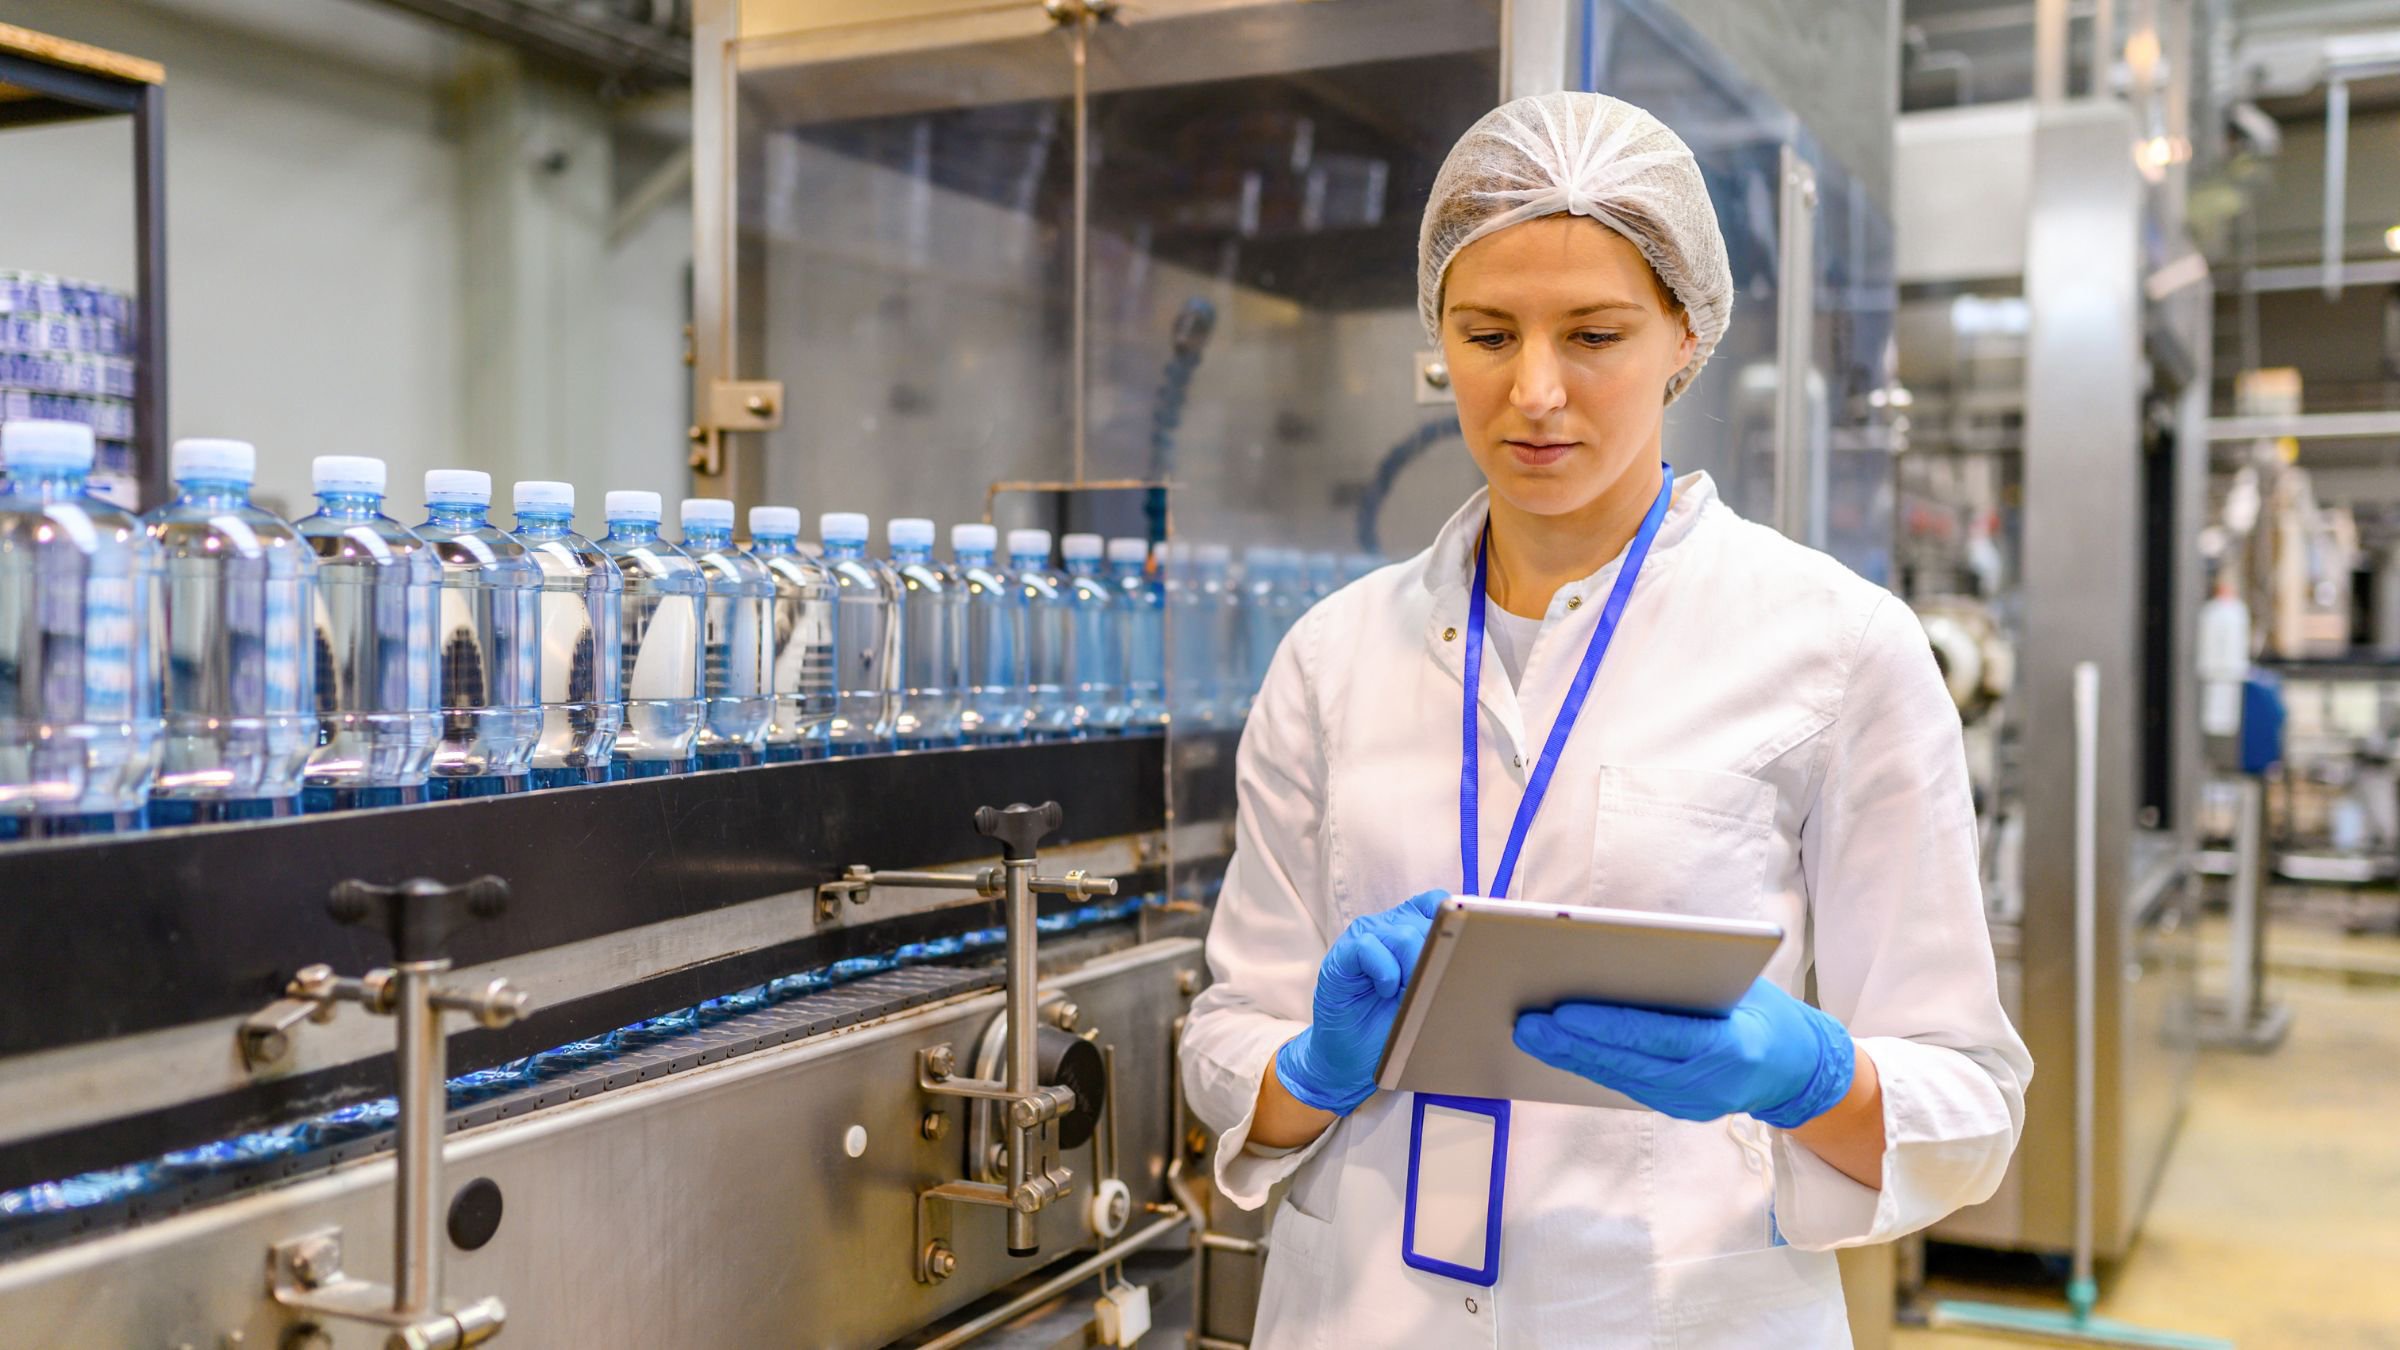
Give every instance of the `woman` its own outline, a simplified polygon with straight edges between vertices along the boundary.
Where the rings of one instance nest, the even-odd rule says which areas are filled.
[[[1420,240],[1420,310],[1450,369],[1465,442],[1487,482],[1418,558],[1379,571],[1312,609],[1278,651],[1240,745],[1238,838],[1207,947],[1214,981],[1195,1004],[1182,1049],[1189,1099],[1218,1134],[1216,1180],[1235,1205],[1256,1208],[1289,1179],[1272,1227],[1256,1337],[1260,1345],[1847,1345],[1833,1247],[1889,1240],[1992,1193],[2016,1143],[2032,1063],[1998,1003],[1959,727],[1917,622],[1901,602],[1827,558],[1733,515],[1705,474],[1661,475],[1663,415],[1725,331],[1730,273],[1702,176],[1682,142],[1644,111],[1599,95],[1568,93],[1518,100],[1487,115],[1454,147],[1436,183]],[[1404,1264],[1399,1250],[1412,1135],[1407,1095],[1375,1091],[1373,1070],[1442,885],[1534,899],[1776,921],[1790,936],[1733,1017],[1709,1020],[1585,1004],[1525,1014],[1514,1031],[1519,1050],[1633,1097],[1650,1111],[1513,1103],[1496,1280],[1487,1287]],[[1564,738],[1514,857],[1507,841],[1564,708]],[[1577,717],[1570,689],[1587,661],[1599,660]]]

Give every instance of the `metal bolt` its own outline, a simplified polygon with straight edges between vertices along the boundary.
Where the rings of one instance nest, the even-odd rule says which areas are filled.
[[[1180,994],[1187,998],[1194,996],[1200,988],[1200,976],[1198,970],[1186,968],[1177,972],[1177,987]]]
[[[263,1066],[279,1063],[289,1056],[292,1047],[289,1034],[280,1029],[262,1026],[246,1026],[241,1029],[244,1040],[243,1051],[245,1060],[251,1064]]]
[[[950,1118],[947,1112],[927,1112],[921,1123],[921,1134],[924,1139],[937,1142],[945,1139],[948,1133]]]
[[[924,1256],[923,1266],[930,1279],[937,1281],[949,1278],[957,1269],[957,1256],[944,1244],[939,1241],[929,1244]]]
[[[291,1251],[289,1263],[292,1274],[303,1284],[311,1288],[319,1287],[338,1276],[341,1269],[341,1248],[339,1239],[330,1235],[305,1240]]]
[[[937,1080],[949,1078],[955,1071],[956,1065],[955,1055],[951,1047],[946,1044],[933,1048],[925,1053],[924,1064],[927,1074]]]
[[[1050,1019],[1060,1030],[1073,1031],[1077,1028],[1081,1010],[1075,1003],[1062,1001],[1051,1006],[1049,1010]]]
[[[751,394],[744,401],[745,410],[754,416],[764,418],[771,416],[774,409],[773,400],[762,394]]]
[[[695,424],[687,427],[687,439],[695,445],[704,444],[708,437],[708,431],[702,426]]]

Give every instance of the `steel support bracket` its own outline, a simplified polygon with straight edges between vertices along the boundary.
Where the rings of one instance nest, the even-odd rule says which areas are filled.
[[[342,1271],[342,1231],[336,1226],[271,1245],[268,1255],[268,1293],[279,1306],[309,1317],[362,1323],[387,1329],[386,1350],[454,1350],[487,1342],[500,1332],[507,1314],[498,1297],[488,1297],[439,1313],[419,1315],[396,1312],[390,1286],[352,1277]]]
[[[755,432],[773,430],[783,425],[784,389],[781,380],[729,380],[719,379],[711,384],[707,427],[717,432]]]

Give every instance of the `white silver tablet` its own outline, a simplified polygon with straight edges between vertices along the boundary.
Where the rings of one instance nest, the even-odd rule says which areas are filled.
[[[1454,896],[1442,903],[1384,1050],[1377,1083],[1384,1089],[1636,1109],[1638,1103],[1576,1075],[1551,1067],[1516,1048],[1512,1038],[1516,1016],[1571,1001],[1605,1002],[1700,1014],[1725,1014],[1740,1000],[1777,950],[1784,933],[1777,923]]]

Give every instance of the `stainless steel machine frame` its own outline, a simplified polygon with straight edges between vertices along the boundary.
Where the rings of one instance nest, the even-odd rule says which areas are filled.
[[[1950,109],[1901,119],[1898,199],[1903,288],[2018,293],[2030,318],[2022,374],[2016,676],[2009,717],[2021,730],[2016,778],[1999,808],[2022,812],[2021,888],[1990,897],[2005,1000],[2037,1063],[2023,1142],[1999,1195],[1936,1226],[1934,1237],[1982,1245],[2064,1252],[2077,1246],[2077,1116],[2089,1113],[2091,1246],[2105,1260],[2128,1250],[2182,1112],[2194,1046],[2189,857],[2200,760],[2191,658],[2200,568],[2193,533],[2205,488],[2206,342],[2188,293],[2167,305],[2145,296],[2144,214],[2158,209],[2133,160],[2138,128],[2130,111],[2110,100]],[[2088,665],[2096,678],[2096,774],[2088,801],[2077,785],[2076,670]],[[2095,906],[2089,1012],[2078,1011],[2077,867],[2086,865]],[[2172,776],[2166,799],[2144,806],[2143,766],[2163,754]],[[2089,850],[2066,845],[2088,830]]]

